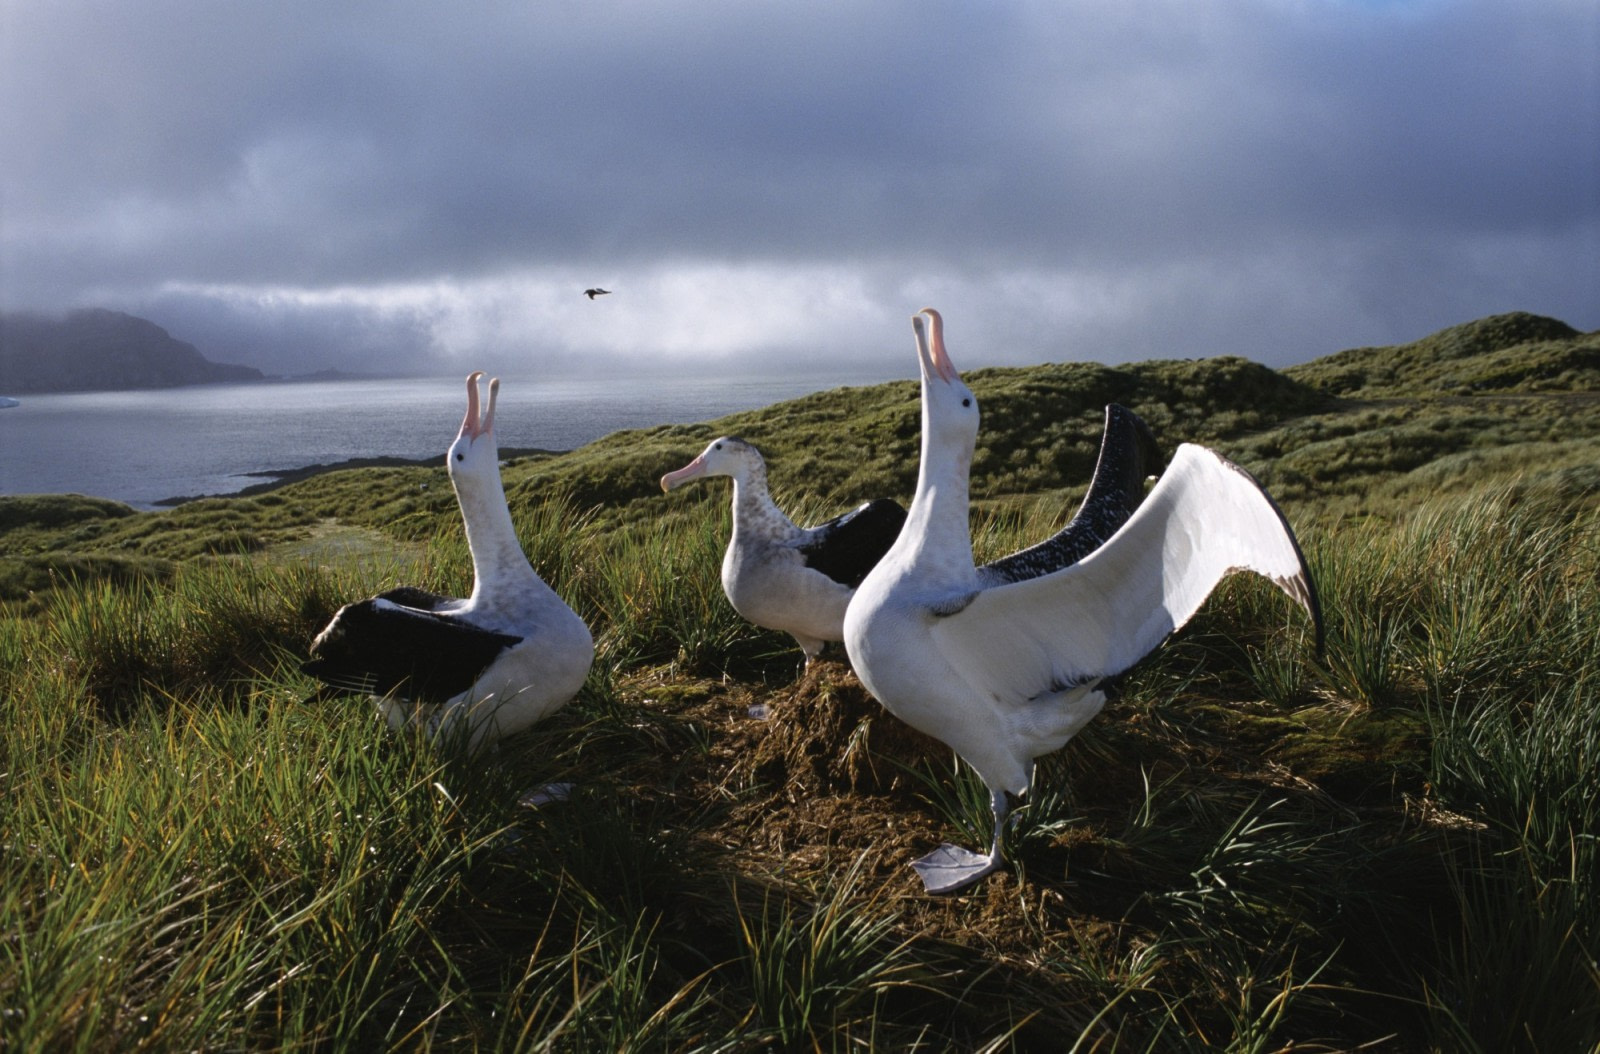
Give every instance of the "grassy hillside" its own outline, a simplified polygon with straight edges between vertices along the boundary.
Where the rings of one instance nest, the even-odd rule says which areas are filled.
[[[1346,397],[1370,398],[1492,392],[1589,391],[1600,389],[1600,334],[1582,334],[1560,321],[1526,313],[1510,313],[1452,327],[1406,346],[1351,349],[1285,370],[1287,375],[1326,392]]]
[[[1012,866],[959,897],[927,898],[906,863],[942,840],[979,844],[988,818],[983,788],[944,751],[883,713],[838,660],[801,675],[791,640],[744,624],[722,599],[716,569],[728,531],[725,482],[662,495],[655,480],[726,431],[764,446],[780,503],[817,519],[870,495],[908,496],[916,467],[917,395],[910,382],[820,394],[717,421],[620,433],[570,453],[517,459],[504,469],[518,531],[537,568],[595,629],[599,658],[574,704],[478,763],[382,732],[365,700],[316,701],[297,661],[337,604],[399,582],[463,590],[471,570],[443,466],[332,472],[247,498],[205,500],[156,514],[83,498],[0,499],[0,1047],[8,1049],[1087,1050],[1600,1051],[1600,728],[1593,719],[1600,676],[1600,393],[1591,370],[1596,337],[1523,314],[1483,320],[1393,349],[1358,349],[1279,373],[1239,359],[975,371],[968,377],[985,410],[973,484],[979,555],[1018,548],[1069,516],[1092,468],[1105,401],[1133,406],[1167,446],[1199,440],[1238,458],[1266,481],[1302,534],[1329,620],[1326,652],[1314,655],[1304,619],[1264,584],[1230,580],[1188,628],[1127,677],[1121,698],[1041,769],[1009,842]],[[572,802],[530,808],[524,793],[553,781],[578,785]]]
[[[1600,373],[1593,372],[1600,334],[1579,334],[1557,320],[1515,313],[1454,327],[1405,346],[1348,350],[1280,373],[1238,358],[1149,362],[1117,367],[1081,362],[974,371],[966,376],[984,406],[984,423],[973,465],[973,498],[980,509],[1034,511],[1047,519],[1070,514],[1094,464],[1105,403],[1117,400],[1139,412],[1168,447],[1183,440],[1214,445],[1255,472],[1281,501],[1315,521],[1404,510],[1419,494],[1466,493],[1486,485],[1508,486],[1582,504],[1600,490],[1594,443],[1600,432]],[[717,434],[740,434],[765,450],[779,502],[830,514],[872,495],[908,496],[915,480],[919,413],[914,381],[825,392],[704,423],[622,431],[568,453],[513,459],[503,473],[513,505],[557,493],[605,525],[622,526],[725,501],[722,487],[700,485],[664,499],[656,483],[661,474],[686,462]],[[327,532],[331,522],[415,541],[452,528],[458,516],[442,464],[432,467],[394,467],[325,473],[254,497],[194,501],[168,512],[138,515],[114,502],[71,498],[0,498],[0,598],[16,600],[75,556],[93,556],[107,570],[169,568],[163,561],[262,548]],[[1533,365],[1566,364],[1531,381]]]

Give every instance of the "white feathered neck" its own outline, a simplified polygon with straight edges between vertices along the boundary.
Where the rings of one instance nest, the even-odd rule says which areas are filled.
[[[920,575],[932,575],[940,585],[964,586],[975,573],[969,519],[969,478],[979,419],[978,402],[951,365],[944,346],[941,317],[932,309],[925,309],[914,318],[922,377],[922,427],[918,481],[906,524],[891,551],[899,565],[916,568]],[[927,315],[931,324],[931,341],[923,329],[922,316]]]
[[[496,604],[507,595],[540,582],[519,543],[504,492],[493,425],[499,383],[497,377],[489,382],[487,406],[480,419],[478,381],[484,374],[475,371],[468,379],[468,408],[461,429],[448,454],[448,471],[461,509],[474,572],[474,586],[467,608]]]

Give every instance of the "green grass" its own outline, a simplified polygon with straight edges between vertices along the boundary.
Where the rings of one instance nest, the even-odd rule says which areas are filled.
[[[1600,384],[1600,340],[1593,334],[1583,335],[1560,321],[1524,313],[1514,313],[1482,319],[1447,329],[1400,349],[1379,347],[1346,350],[1284,371],[1289,376],[1323,390],[1349,397],[1411,396],[1461,393],[1595,390]]]
[[[1239,361],[977,372],[987,419],[973,527],[980,557],[1014,549],[1070,516],[1094,457],[1101,399],[1129,401],[1167,442],[1199,438],[1239,458],[1284,498],[1320,584],[1329,635],[1319,658],[1300,615],[1262,582],[1230,581],[1185,631],[1124,679],[1120,696],[1065,750],[1044,759],[1008,839],[1011,866],[960,897],[926,898],[906,862],[943,840],[982,844],[990,819],[983,789],[947,752],[900,729],[837,663],[805,672],[789,638],[743,624],[722,598],[717,569],[728,528],[725,487],[662,496],[653,481],[723,430],[768,444],[779,501],[815,521],[914,472],[915,403],[909,383],[814,397],[705,425],[644,430],[506,468],[516,526],[537,567],[595,629],[598,662],[575,703],[477,762],[386,733],[365,700],[316,700],[298,665],[310,636],[342,601],[403,581],[446,591],[464,588],[471,571],[442,468],[369,469],[323,475],[264,494],[138,514],[84,499],[0,499],[0,1048],[11,1050],[326,1049],[751,1050],[1600,1051],[1600,723],[1600,509],[1594,501],[1600,425],[1591,391],[1428,390],[1433,369],[1497,376],[1507,346],[1583,347],[1586,338],[1516,316],[1283,377]],[[523,794],[552,781],[577,784],[572,800],[529,809]],[[1390,389],[1352,369],[1391,368]]]

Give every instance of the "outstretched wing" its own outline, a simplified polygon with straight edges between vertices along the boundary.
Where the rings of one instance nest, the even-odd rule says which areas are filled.
[[[956,661],[982,670],[991,688],[1019,700],[1122,672],[1130,668],[1190,618],[1222,579],[1235,571],[1252,571],[1270,579],[1310,614],[1321,640],[1321,615],[1312,579],[1292,530],[1271,498],[1247,472],[1206,448],[1185,444],[1139,509],[1108,542],[1071,566],[1048,574],[983,589],[933,614],[933,641]]]
[[[300,669],[330,686],[344,691],[382,696],[392,694],[420,702],[439,703],[467,690],[502,651],[520,642],[522,638],[478,628],[460,620],[396,602],[395,597],[446,599],[422,592],[400,590],[343,607],[311,646],[311,657]]]
[[[1146,424],[1132,411],[1115,403],[1106,405],[1104,431],[1096,466],[1088,491],[1071,521],[1051,538],[980,568],[980,581],[987,585],[1013,582],[1048,574],[1073,564],[1108,541],[1129,518],[1144,498],[1144,479],[1160,471],[1163,462],[1160,447]]]
[[[856,588],[896,540],[907,516],[905,509],[892,499],[876,499],[834,519],[806,530],[806,541],[796,547],[809,567],[850,588]]]

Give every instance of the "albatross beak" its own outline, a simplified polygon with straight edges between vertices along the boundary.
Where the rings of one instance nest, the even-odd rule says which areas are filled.
[[[487,409],[480,418],[480,404],[479,381],[484,375],[484,371],[475,371],[467,377],[468,408],[459,434],[474,442],[479,439],[492,433],[499,383],[498,378],[491,379],[488,388],[489,393]]]
[[[705,459],[703,453],[681,469],[665,473],[660,480],[660,484],[664,492],[670,492],[671,489],[684,481],[702,476],[705,470]]]
[[[499,384],[499,378],[491,378],[489,385],[489,396],[487,409],[484,415],[479,432],[480,436],[492,435]]]
[[[483,371],[475,371],[467,377],[467,390],[468,404],[466,413],[459,434],[471,440],[475,440],[480,435],[479,418],[479,397],[478,382],[483,375]]]
[[[942,331],[942,317],[934,308],[924,308],[912,317],[919,356],[919,362],[924,379],[936,377],[950,384],[959,380],[959,375],[950,361],[944,343]],[[927,316],[931,338],[924,328],[923,315]]]

